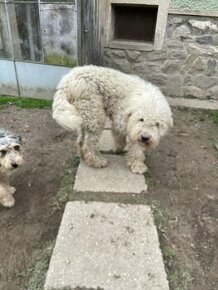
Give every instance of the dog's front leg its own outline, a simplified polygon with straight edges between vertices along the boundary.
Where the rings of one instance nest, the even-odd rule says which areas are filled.
[[[130,167],[133,173],[135,173],[142,174],[148,170],[148,169],[144,162],[145,160],[145,155],[143,151],[138,144],[134,142],[129,142],[126,147],[127,153],[126,157],[128,166]]]
[[[10,186],[6,186],[0,185],[0,204],[1,204],[6,207],[13,207],[15,202],[15,200],[12,194]]]

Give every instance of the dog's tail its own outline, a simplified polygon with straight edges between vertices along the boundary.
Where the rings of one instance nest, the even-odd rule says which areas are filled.
[[[79,114],[74,105],[69,103],[67,97],[67,89],[63,87],[62,88],[59,86],[54,96],[54,99],[52,107],[53,111],[53,119],[62,127],[68,130],[73,131],[77,131],[78,134],[80,134],[82,126],[83,120],[81,116]]]

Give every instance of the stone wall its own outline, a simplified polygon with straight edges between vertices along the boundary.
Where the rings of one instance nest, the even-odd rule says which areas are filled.
[[[104,48],[104,65],[118,69],[127,73],[132,73],[140,76],[157,85],[169,96],[190,96],[200,98],[209,98],[218,99],[218,17],[205,17],[185,15],[179,15],[169,14],[165,38],[164,46],[162,50],[150,51],[139,51]]]

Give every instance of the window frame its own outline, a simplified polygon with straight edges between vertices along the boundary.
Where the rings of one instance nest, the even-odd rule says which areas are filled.
[[[169,4],[169,0],[104,0],[104,15],[105,31],[104,46],[111,48],[124,49],[144,51],[161,50],[163,47],[166,28],[168,12]],[[157,6],[158,10],[157,15],[157,19],[153,42],[148,42],[125,40],[114,40],[114,18],[113,5],[121,5],[128,6],[132,5],[137,6],[137,5],[144,6]]]

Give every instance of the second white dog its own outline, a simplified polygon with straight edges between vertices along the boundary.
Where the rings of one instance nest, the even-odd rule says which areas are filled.
[[[148,169],[144,163],[145,159],[144,151],[154,148],[158,145],[160,138],[164,136],[173,125],[173,121],[170,108],[165,98],[159,89],[155,86],[136,76],[128,75],[113,69],[89,65],[87,66],[73,68],[60,82],[54,97],[53,108],[53,118],[65,129],[77,131],[78,135],[77,145],[79,154],[89,166],[98,167],[96,168],[107,166],[107,161],[97,150],[97,145],[106,121],[106,117],[110,118],[112,122],[112,129],[114,136],[117,150],[120,151],[126,150],[127,164],[134,173],[143,173]]]

